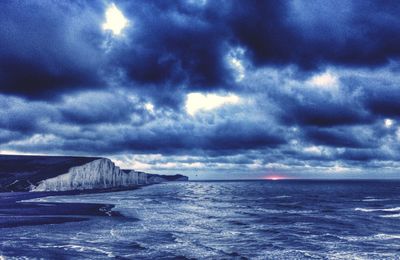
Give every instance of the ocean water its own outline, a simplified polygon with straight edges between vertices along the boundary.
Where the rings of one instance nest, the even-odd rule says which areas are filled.
[[[0,254],[7,259],[35,258],[56,259],[104,259],[108,258],[121,259],[400,259],[400,181],[290,181],[215,181],[163,183],[129,191],[67,196],[56,196],[34,199],[42,203],[51,202],[95,203],[114,204],[113,210],[121,213],[114,216],[93,216],[87,221],[5,228],[0,228]]]

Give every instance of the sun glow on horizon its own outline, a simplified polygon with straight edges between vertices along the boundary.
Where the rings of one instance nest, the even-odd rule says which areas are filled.
[[[280,180],[291,179],[286,176],[280,175],[273,174],[275,175],[269,175],[262,177],[262,179],[267,180],[271,180],[275,181]]]

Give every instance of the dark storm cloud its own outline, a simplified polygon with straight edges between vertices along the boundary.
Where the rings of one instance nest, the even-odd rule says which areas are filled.
[[[225,65],[224,57],[227,46],[225,42],[226,33],[217,23],[198,12],[191,10],[184,5],[179,6],[157,1],[152,3],[146,2],[129,3],[126,7],[127,12],[134,24],[129,32],[132,42],[129,46],[119,45],[113,47],[111,64],[125,69],[128,77],[136,82],[144,84],[186,84],[191,88],[206,88],[227,86],[230,81],[229,76],[230,74]]]
[[[20,139],[24,137],[21,133],[13,131],[0,129],[0,145],[3,144],[7,143],[11,141]]]
[[[314,126],[327,127],[341,125],[361,124],[371,122],[373,119],[360,103],[359,101],[350,97],[340,98],[339,99],[334,97],[329,93],[304,90],[303,93],[298,93],[297,95],[291,92],[291,96],[279,94],[278,101],[280,104],[281,111],[280,116],[282,123],[287,124],[310,125]]]
[[[148,152],[160,152],[166,154],[182,154],[189,153],[198,154],[203,151],[207,154],[215,155],[218,154],[236,154],[243,151],[268,147],[276,147],[277,145],[285,143],[285,138],[278,132],[274,129],[269,129],[264,127],[260,127],[257,122],[242,122],[237,120],[216,125],[201,125],[183,121],[179,122],[174,122],[170,125],[171,122],[161,122],[158,124],[139,129],[136,131],[123,131],[122,136],[118,136],[115,141],[114,151],[123,150],[127,151]]]
[[[335,147],[341,147],[364,148],[369,147],[377,145],[376,140],[371,136],[362,132],[362,129],[357,129],[357,130],[346,128],[322,129],[318,128],[305,129],[305,135],[306,139],[312,143],[319,145],[325,145]]]
[[[228,122],[217,127],[215,131],[211,136],[206,137],[203,149],[220,150],[234,150],[241,149],[245,150],[252,149],[258,149],[268,147],[274,147],[278,145],[286,142],[284,136],[280,133],[271,131],[271,130],[257,124],[251,123],[242,123]]]
[[[396,66],[391,66],[385,71],[379,70],[376,72],[372,71],[368,71],[365,73],[359,73],[355,75],[342,78],[343,85],[347,87],[343,90],[350,95],[353,93],[358,93],[357,101],[353,101],[352,105],[362,106],[364,110],[368,112],[373,118],[369,119],[384,118],[400,118],[400,92],[398,70]]]
[[[378,84],[374,84],[375,88],[370,88],[366,94],[365,99],[366,107],[371,110],[372,113],[379,115],[383,117],[391,117],[400,118],[400,88],[398,82],[388,82],[382,81],[384,82],[378,82]]]
[[[99,53],[98,29],[99,17],[93,11],[93,7],[83,3],[77,2],[64,3],[52,1],[2,1],[0,12],[0,93],[8,93],[37,98],[51,98],[52,94],[72,89],[92,87],[102,81],[97,70]]]
[[[188,154],[211,154],[215,156],[221,154],[237,154],[243,151],[268,147],[275,147],[286,142],[285,138],[277,128],[268,124],[260,125],[258,121],[246,121],[238,115],[235,119],[224,120],[218,116],[226,116],[229,111],[198,122],[194,121],[187,115],[177,115],[170,110],[156,109],[149,111],[144,108],[146,104],[139,99],[126,93],[116,94],[110,94],[106,92],[83,92],[64,97],[62,101],[43,102],[35,101],[28,102],[20,98],[9,98],[1,95],[3,107],[0,120],[0,141],[4,148],[27,152],[39,152],[88,153],[95,154],[132,152],[139,153]]]
[[[55,109],[48,105],[40,102],[34,103],[27,103],[20,99],[15,98],[6,96],[0,95],[0,102],[1,106],[0,115],[0,128],[16,133],[31,134],[41,130],[41,126],[54,119],[57,117],[57,113]]]
[[[253,1],[249,2],[237,1],[208,1],[202,8],[187,1],[168,3],[161,1],[125,3],[124,7],[134,24],[129,31],[130,45],[118,44],[112,52],[112,64],[125,70],[128,78],[139,83],[167,85],[178,85],[183,84],[190,89],[230,88],[234,85],[232,72],[227,65],[226,56],[231,48],[242,47],[254,66],[276,65],[295,65],[302,69],[308,70],[313,69],[318,70],[323,66],[330,64],[357,66],[375,66],[399,57],[400,51],[400,38],[396,32],[400,29],[400,19],[396,16],[400,8],[396,2],[380,5],[374,2],[366,2],[344,1],[338,4],[334,1],[311,2],[307,1]]]
[[[376,160],[397,160],[396,156],[391,155],[389,154],[385,154],[385,152],[380,150],[378,154],[376,150],[370,149],[348,149],[338,156],[338,159],[355,161],[362,162],[366,162]]]
[[[87,92],[65,98],[64,101],[60,107],[60,111],[63,117],[63,121],[72,124],[84,125],[89,124],[109,123],[128,122],[138,124],[142,124],[151,117],[140,102],[139,100],[130,100],[125,94],[113,94],[105,92]]]
[[[102,2],[92,2],[88,3],[76,1],[65,3],[50,1],[27,2],[21,1],[9,1],[2,4],[0,19],[1,25],[0,42],[2,47],[0,54],[0,85],[2,93],[11,93],[34,97],[42,97],[79,88],[106,86],[115,71],[120,71],[126,76],[124,84],[129,85],[129,81],[136,82],[135,87],[157,85],[159,89],[169,86],[184,86],[190,89],[232,88],[234,84],[232,72],[226,62],[226,56],[232,48],[243,47],[254,66],[293,64],[307,70],[330,64],[366,66],[382,64],[399,57],[400,49],[400,20],[398,16],[400,5],[395,1],[380,3],[372,1],[283,1],[209,1],[204,5],[189,1],[170,2],[160,1],[129,1],[116,2],[131,22],[131,26],[125,30],[125,38],[121,41],[110,39],[107,48],[105,42],[105,33],[101,31],[106,5]]]
[[[110,3],[102,1],[93,2],[72,1],[68,3],[49,1],[5,1],[0,10],[0,137],[1,149],[31,152],[101,154],[139,153],[178,156],[191,155],[211,157],[210,163],[240,164],[244,165],[278,163],[302,167],[333,167],[335,162],[358,166],[376,161],[396,160],[395,152],[400,152],[398,122],[400,115],[400,78],[396,76],[400,55],[400,4],[396,1],[210,1],[115,1],[116,5],[129,20],[129,25],[118,38],[109,31],[103,31],[104,13]],[[202,112],[193,116],[187,114],[184,107],[186,95],[194,91],[203,93],[236,94],[242,103]],[[308,79],[330,69],[338,74],[336,86],[312,86]],[[245,79],[237,80],[237,72],[228,59],[238,52]],[[150,101],[155,109],[145,107]],[[386,126],[385,119],[394,120]]]
[[[399,45],[400,37],[397,32],[400,28],[400,20],[397,15],[400,9],[400,5],[395,1],[390,1],[383,3],[372,1],[303,1],[258,1],[246,2],[238,1],[232,2],[231,11],[227,17],[229,29],[233,32],[233,41],[245,47],[249,50],[252,59],[255,64],[275,64],[280,65],[295,64],[305,69],[316,69],[320,65],[332,64],[351,65],[376,65],[385,63],[391,59],[399,57],[400,51]]]
[[[171,154],[208,154],[213,156],[225,154],[236,154],[251,149],[258,149],[268,147],[275,147],[279,144],[283,143],[282,137],[259,130],[252,130],[253,134],[243,134],[238,132],[227,136],[223,133],[212,128],[204,131],[201,135],[193,136],[190,128],[171,129],[166,129],[162,126],[145,127],[137,128],[126,125],[120,128],[117,127],[107,128],[98,127],[94,128],[81,128],[81,131],[85,131],[88,133],[74,134],[67,132],[55,133],[57,142],[48,142],[38,143],[22,142],[12,146],[22,151],[30,151],[39,152],[44,150],[61,151],[75,153],[79,153],[86,152],[98,154],[111,153],[111,154],[128,153],[161,153],[166,155]],[[234,127],[242,127],[239,124]],[[70,127],[66,124],[65,128]]]

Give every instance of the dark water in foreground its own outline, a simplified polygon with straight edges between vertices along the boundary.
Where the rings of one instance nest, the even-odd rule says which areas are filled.
[[[390,181],[251,181],[211,182],[168,183],[150,186],[131,191],[41,198],[35,200],[42,202],[62,202],[115,204],[113,211],[119,211],[123,216],[93,216],[86,221],[5,228],[0,228],[0,256],[11,257],[43,258],[52,259],[102,259],[106,258],[127,259],[318,259],[400,259],[400,182]]]

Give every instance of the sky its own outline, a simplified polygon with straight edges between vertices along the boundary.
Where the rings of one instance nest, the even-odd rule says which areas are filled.
[[[0,13],[0,154],[27,154],[104,156],[110,158],[121,167],[156,173],[181,173],[196,179],[310,178],[400,178],[400,3],[396,1],[321,0],[255,1],[184,0],[170,1],[56,1],[1,1]]]

